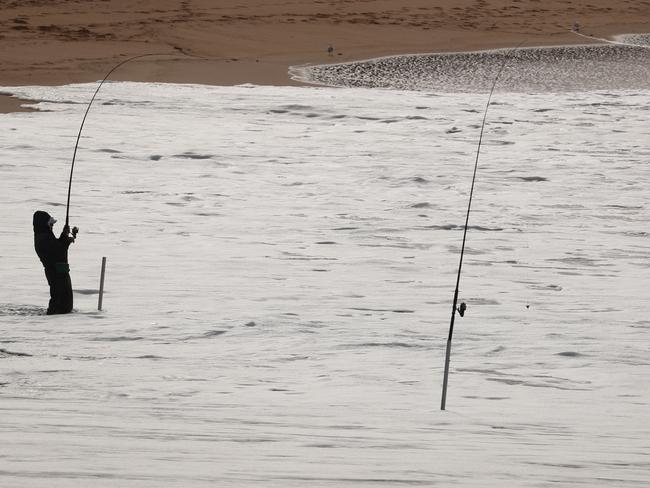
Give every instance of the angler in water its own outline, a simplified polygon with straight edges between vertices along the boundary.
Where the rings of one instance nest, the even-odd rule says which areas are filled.
[[[65,225],[59,238],[56,238],[53,232],[53,226],[57,221],[46,212],[40,210],[35,212],[33,216],[34,244],[36,252],[43,265],[50,290],[50,298],[47,310],[47,315],[58,314],[65,314],[71,312],[73,307],[73,297],[68,260],[68,247],[75,241],[78,229],[74,226],[71,233],[69,226]]]

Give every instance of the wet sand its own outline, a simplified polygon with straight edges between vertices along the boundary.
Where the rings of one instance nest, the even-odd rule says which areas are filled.
[[[165,56],[138,59],[120,68],[110,77],[116,80],[149,81],[227,85],[250,83],[266,85],[296,85],[287,72],[290,66],[342,62],[396,54],[465,51],[514,46],[525,40],[530,45],[582,44],[586,42],[568,31],[578,21],[582,30],[600,38],[620,33],[650,32],[650,2],[622,0],[614,6],[609,0],[542,1],[536,0],[444,0],[433,4],[427,0],[413,0],[404,5],[400,2],[381,0],[349,0],[280,2],[264,0],[199,0],[140,2],[133,3],[126,0],[92,0],[73,3],[61,0],[35,0],[30,2],[9,1],[0,12],[1,71],[0,86],[51,85],[96,81],[122,59],[148,53],[161,53]],[[14,111],[19,103],[0,95],[0,111]]]

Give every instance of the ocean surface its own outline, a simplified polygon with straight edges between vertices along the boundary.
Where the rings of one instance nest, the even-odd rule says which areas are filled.
[[[439,410],[444,353],[472,170],[489,84],[474,92],[404,91],[369,88],[223,87],[107,82],[90,111],[77,155],[70,207],[71,224],[82,229],[70,252],[76,314],[52,317],[43,315],[48,298],[45,277],[32,247],[31,213],[41,208],[64,220],[70,163],[79,124],[96,84],[2,89],[38,101],[40,112],[0,115],[0,201],[3,217],[0,235],[0,486],[5,487],[430,487],[647,487],[650,483],[650,229],[650,89],[646,88],[540,92],[498,89],[489,110],[477,176],[460,292],[469,309],[456,322],[446,411]],[[108,260],[103,312],[96,311],[101,256]]]

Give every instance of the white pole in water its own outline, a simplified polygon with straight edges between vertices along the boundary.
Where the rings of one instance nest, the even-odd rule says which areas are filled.
[[[101,311],[102,309],[103,296],[104,288],[105,270],[106,266],[106,257],[103,257],[102,260],[99,291],[98,304],[98,310]]]

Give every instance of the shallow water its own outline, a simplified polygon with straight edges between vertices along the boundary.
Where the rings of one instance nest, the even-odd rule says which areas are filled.
[[[41,315],[47,299],[45,278],[32,248],[31,215],[37,208],[64,217],[69,164],[80,118],[95,85],[12,89],[20,96],[42,99],[44,112],[1,116],[0,198],[4,213],[1,240],[0,359],[0,478],[3,486],[157,486],[495,486],[648,486],[650,459],[648,320],[650,278],[648,128],[650,92],[617,90],[561,94],[497,94],[489,113],[473,205],[461,290],[469,310],[456,324],[447,412],[438,411],[445,341],[471,175],[486,94],[440,94],[357,89],[238,87],[109,83],[91,111],[77,157],[70,220],[82,230],[70,253],[77,313],[57,318]],[[95,311],[101,256],[108,256],[105,311]]]
[[[422,90],[438,92],[479,92],[492,85],[493,81],[498,78],[497,90],[527,93],[607,90],[612,88],[631,90],[647,90],[650,77],[650,34],[620,35],[616,41],[586,37],[595,40],[600,40],[602,44],[543,47],[529,47],[530,39],[514,49],[502,49],[471,52],[423,54],[384,57],[347,63],[292,67],[292,77],[303,82],[331,86],[399,89],[404,90]]]

